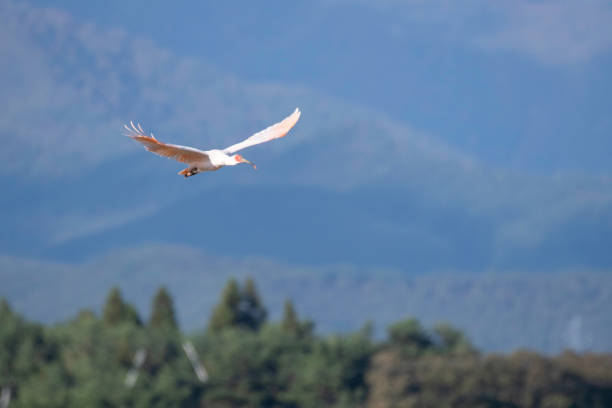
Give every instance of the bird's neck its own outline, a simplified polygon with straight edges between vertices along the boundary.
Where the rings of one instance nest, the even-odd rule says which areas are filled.
[[[228,155],[221,151],[217,150],[209,151],[209,157],[212,163],[217,166],[232,166],[238,164],[233,157]]]
[[[226,162],[225,164],[229,166],[233,166],[239,164],[237,160],[235,159],[233,155],[231,156],[226,156]]]

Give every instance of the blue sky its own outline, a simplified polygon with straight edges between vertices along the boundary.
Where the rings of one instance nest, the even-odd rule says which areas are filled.
[[[40,248],[32,244],[28,229],[7,241],[7,250],[38,257],[67,252],[56,247],[83,238],[114,230],[138,220],[159,216],[186,196],[202,194],[208,189],[262,186],[276,193],[289,186],[308,196],[330,221],[322,221],[346,248],[335,256],[322,256],[330,247],[315,248],[312,255],[284,259],[290,261],[353,263],[350,237],[356,225],[370,225],[356,235],[365,237],[354,246],[398,248],[369,257],[366,263],[402,266],[401,241],[428,243],[421,253],[456,252],[468,236],[483,243],[465,250],[470,261],[452,258],[424,269],[454,268],[457,262],[472,269],[508,268],[507,259],[518,259],[512,267],[563,267],[563,261],[532,263],[530,259],[565,259],[554,252],[572,253],[567,267],[607,267],[610,257],[596,248],[610,237],[611,169],[610,68],[610,4],[606,2],[516,2],[513,6],[474,1],[458,8],[453,2],[275,2],[263,7],[248,3],[167,5],[138,3],[16,2],[5,0],[3,47],[8,63],[3,68],[3,162],[0,172],[20,197],[39,196],[38,205],[24,204],[22,199],[9,200],[5,205],[9,220],[20,220],[24,210],[40,229]],[[269,166],[256,175],[232,170],[204,176],[187,187],[173,178],[177,168],[170,162],[147,156],[126,139],[114,137],[123,122],[137,119],[163,139],[205,148],[230,144],[284,116],[298,105],[305,111],[299,126],[283,142],[252,148],[254,156]],[[355,218],[340,223],[341,205],[326,207],[323,191],[355,195],[366,204],[354,206]],[[165,175],[161,181],[172,194],[164,195],[133,175],[136,188],[122,185],[131,168]],[[235,256],[231,234],[226,239],[202,243],[203,248]],[[293,248],[261,250],[246,247],[246,254],[277,258],[297,251]],[[85,198],[78,192],[95,179],[98,186]],[[474,216],[482,234],[473,235],[466,227]],[[374,213],[368,211],[381,199],[390,205]],[[158,239],[174,243],[181,238],[167,233]],[[310,233],[295,227],[306,243],[312,243]],[[127,193],[150,197],[144,205]],[[597,244],[575,247],[587,238]]]
[[[321,245],[309,224],[295,224],[295,246],[280,238],[284,228],[278,219],[268,221],[278,229],[269,230],[262,215],[256,221],[227,213],[217,219],[254,224],[251,229],[270,235],[271,246],[259,247],[224,230],[219,239],[187,240],[167,229],[155,235],[157,241],[186,244],[232,256],[263,256],[291,262],[361,264],[404,267],[405,252],[414,252],[415,262],[422,269],[602,268],[612,265],[604,244],[612,235],[611,141],[610,96],[610,2],[516,2],[511,6],[472,0],[459,8],[452,2],[273,2],[264,7],[248,3],[186,3],[172,7],[162,3],[3,2],[3,47],[8,63],[2,67],[3,95],[2,132],[5,142],[0,173],[14,196],[3,204],[7,220],[16,229],[6,233],[4,253],[53,258],[87,247],[80,259],[96,254],[92,248],[110,249],[118,239],[100,234],[114,232],[133,244],[147,244],[148,239],[133,240],[122,228],[135,228],[133,222],[171,216],[170,209],[213,190],[255,188],[251,198],[263,208],[236,208],[242,214],[266,214],[272,206],[257,195],[288,197],[284,188],[309,202],[292,210],[313,208],[331,241]],[[203,176],[190,184],[179,183],[176,164],[147,155],[118,133],[122,123],[135,119],[164,140],[206,148],[228,145],[284,117],[299,105],[305,114],[289,138],[248,151],[263,169],[255,175],[238,168]],[[307,255],[299,250],[301,244],[313,248]],[[197,219],[208,223],[205,207]],[[292,220],[288,202],[285,219]],[[32,240],[31,227],[39,232]]]
[[[73,1],[53,2],[53,6],[68,11],[78,20],[124,31],[130,35],[148,39],[177,57],[202,59],[223,71],[248,81],[273,82],[308,87],[388,115],[442,140],[490,165],[520,170],[554,172],[567,171],[607,173],[612,169],[606,153],[612,149],[609,135],[612,123],[609,117],[612,37],[612,9],[608,1],[521,1],[510,3],[494,3],[477,0],[458,5],[450,1],[384,1],[268,2],[265,7],[244,2],[214,3],[185,3],[169,6],[161,2],[107,2],[94,5]]]
[[[0,105],[0,189],[0,256],[11,281],[29,264],[49,273],[87,274],[88,265],[103,264],[95,278],[109,286],[116,275],[103,270],[127,271],[136,262],[142,272],[156,265],[145,253],[198,253],[188,259],[223,259],[223,265],[257,259],[290,268],[337,268],[360,276],[388,267],[402,276],[425,274],[482,274],[609,272],[612,267],[612,115],[612,2],[604,1],[453,2],[449,0],[369,1],[219,2],[108,2],[0,0]],[[135,119],[161,140],[203,148],[226,147],[284,117],[299,106],[304,115],[286,139],[244,150],[244,156],[258,164],[258,172],[240,166],[184,180],[176,175],[181,165],[149,154],[121,134],[122,124]],[[96,294],[82,293],[99,304],[106,289],[101,283]],[[156,283],[171,279],[159,272]],[[186,270],[196,271],[200,265],[184,265]],[[36,291],[18,299],[38,298]]]

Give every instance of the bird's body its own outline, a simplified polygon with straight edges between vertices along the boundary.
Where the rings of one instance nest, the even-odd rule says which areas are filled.
[[[153,135],[147,135],[139,125],[135,126],[131,121],[131,127],[126,125],[128,136],[144,145],[146,149],[156,154],[188,164],[186,168],[177,174],[187,177],[203,172],[217,170],[225,166],[232,166],[241,163],[249,163],[256,169],[255,165],[235,152],[251,146],[285,136],[292,127],[296,124],[299,119],[301,112],[297,108],[293,113],[282,121],[271,126],[253,135],[241,142],[223,149],[201,150],[192,147],[163,143],[157,140]]]

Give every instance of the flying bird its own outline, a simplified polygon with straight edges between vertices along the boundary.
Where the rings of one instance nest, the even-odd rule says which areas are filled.
[[[217,170],[225,166],[233,166],[243,162],[249,164],[256,168],[254,164],[240,155],[235,153],[245,148],[279,138],[284,137],[300,118],[301,112],[297,107],[294,112],[283,120],[261,131],[256,133],[239,143],[234,144],[224,149],[201,150],[190,147],[159,142],[153,134],[147,135],[139,124],[130,123],[131,126],[123,125],[127,131],[126,135],[140,143],[149,151],[161,156],[172,158],[189,166],[177,174],[189,177],[202,172]]]

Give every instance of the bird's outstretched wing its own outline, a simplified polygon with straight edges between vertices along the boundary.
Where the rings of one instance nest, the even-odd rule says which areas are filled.
[[[300,110],[297,107],[292,114],[280,122],[270,126],[267,128],[253,135],[241,142],[230,146],[224,149],[223,152],[227,154],[235,153],[235,152],[251,146],[270,141],[271,140],[285,136],[289,131],[297,122],[301,114]]]
[[[155,138],[153,134],[149,136],[144,132],[139,123],[137,126],[130,122],[130,126],[124,125],[124,127],[127,131],[126,135],[144,145],[147,150],[156,154],[176,160],[185,163],[193,163],[208,159],[207,153],[198,149],[185,146],[162,143]]]

